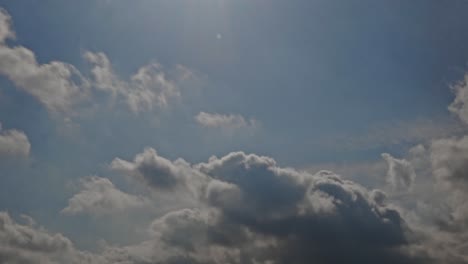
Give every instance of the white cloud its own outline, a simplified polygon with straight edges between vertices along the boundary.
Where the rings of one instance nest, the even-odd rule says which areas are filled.
[[[104,262],[100,261],[100,257],[84,252],[77,250],[69,239],[59,233],[51,233],[41,227],[37,227],[32,225],[23,225],[19,224],[12,219],[8,213],[4,212],[0,212],[0,262],[11,264],[57,264],[62,263],[81,264],[85,263],[90,264],[99,264]]]
[[[61,112],[68,111],[71,106],[87,95],[88,86],[88,82],[74,66],[63,62],[55,61],[45,64],[38,64],[34,54],[31,50],[21,46],[11,47],[6,44],[5,39],[14,37],[14,33],[11,29],[11,19],[8,13],[4,10],[0,8],[0,73],[12,81],[16,87],[30,94],[36,98],[51,111],[56,112]]]
[[[382,156],[387,163],[388,168],[387,175],[387,181],[391,186],[393,190],[398,191],[406,191],[410,190],[416,178],[416,174],[413,167],[411,163],[406,160],[394,158],[394,157],[387,153],[383,153]]]
[[[82,190],[69,199],[68,206],[62,210],[62,213],[67,214],[74,214],[85,213],[99,215],[119,212],[130,209],[144,207],[149,201],[142,197],[128,194],[123,192],[116,188],[112,182],[108,179],[94,176],[86,178],[81,181],[82,186]]]
[[[70,113],[77,107],[92,99],[96,91],[102,91],[109,94],[114,99],[122,99],[134,113],[153,110],[157,107],[163,108],[168,106],[170,99],[178,97],[180,92],[174,80],[169,80],[161,65],[155,63],[143,66],[133,75],[128,82],[120,79],[113,71],[110,61],[104,53],[85,52],[84,58],[92,64],[91,74],[94,79],[88,79],[73,65],[59,61],[53,61],[43,64],[39,64],[33,51],[22,46],[11,46],[6,43],[6,39],[13,39],[15,34],[11,27],[11,16],[4,10],[0,8],[0,74],[6,77],[19,89],[33,96],[51,112],[56,113]],[[183,80],[190,71],[186,70],[183,66],[178,66],[176,80]]]
[[[233,130],[245,128],[253,128],[257,127],[258,123],[255,119],[246,120],[243,116],[239,115],[231,114],[226,115],[214,113],[201,112],[195,116],[195,120],[201,125],[205,127],[219,128],[228,130],[232,131]]]
[[[2,130],[2,127],[0,123],[0,158],[22,157],[26,157],[29,155],[31,146],[27,136],[26,136],[24,132],[16,130]]]
[[[97,89],[108,92],[115,98],[121,97],[133,112],[149,111],[156,107],[166,107],[171,98],[178,97],[180,93],[175,83],[167,78],[165,74],[162,70],[162,66],[158,64],[150,64],[142,67],[131,77],[129,82],[123,81],[113,72],[111,63],[105,54],[100,52],[98,53],[86,52],[84,55],[85,59],[91,63],[92,67],[91,71],[94,78],[93,83]]]

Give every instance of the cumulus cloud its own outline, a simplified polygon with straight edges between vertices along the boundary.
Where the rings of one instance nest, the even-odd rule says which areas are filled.
[[[0,122],[0,158],[11,158],[26,157],[29,155],[31,146],[27,136],[26,136],[24,132],[16,130],[3,130]]]
[[[19,89],[33,96],[51,112],[56,113],[71,113],[73,109],[92,99],[96,92],[100,91],[110,95],[113,100],[120,99],[124,101],[132,112],[151,111],[157,107],[162,108],[167,106],[171,98],[178,97],[180,93],[175,81],[169,80],[160,64],[155,63],[143,66],[133,75],[128,82],[120,79],[113,71],[110,61],[104,53],[85,52],[84,57],[92,66],[91,72],[92,78],[87,78],[73,65],[59,61],[53,61],[43,64],[38,63],[33,51],[22,46],[11,46],[6,43],[6,39],[13,39],[15,34],[11,27],[12,23],[10,15],[4,9],[0,9],[0,74],[6,77]],[[180,66],[178,70],[179,75],[176,79],[186,79],[189,71]]]
[[[234,130],[244,128],[255,128],[259,123],[254,119],[250,119],[246,120],[243,116],[239,115],[231,114],[226,115],[214,113],[201,112],[195,116],[195,120],[201,125],[205,127],[218,128],[229,130]]]
[[[30,225],[22,225],[13,220],[7,212],[0,212],[0,262],[11,264],[47,264],[70,263],[76,264],[81,263],[104,263],[99,261],[100,257],[94,256],[91,254],[77,250],[69,239],[58,233],[53,234],[43,228]]]
[[[177,251],[176,260],[183,256],[188,263],[198,263],[215,248],[230,260],[213,261],[221,257],[215,255],[200,263],[256,263],[255,261],[273,261],[280,263],[291,260],[295,263],[309,263],[312,258],[320,263],[377,261],[406,263],[410,261],[399,249],[407,244],[406,235],[407,227],[398,210],[387,205],[383,191],[371,191],[351,181],[345,180],[332,172],[324,171],[314,174],[279,167],[272,158],[239,152],[234,152],[220,158],[212,157],[207,163],[192,164],[185,162],[172,162],[157,155],[156,151],[148,149],[136,156],[133,162],[116,159],[111,166],[131,176],[154,179],[146,182],[157,191],[172,190],[178,186],[187,186],[195,182],[197,187],[195,193],[201,204],[200,211],[187,210],[173,213],[153,222],[152,229],[157,234],[157,244],[163,241],[167,248]],[[248,249],[243,246],[255,240],[257,246],[251,245]],[[184,169],[175,168],[177,163],[182,164]],[[182,234],[191,233],[194,237],[187,237]],[[147,258],[154,261],[154,255]],[[340,254],[334,254],[338,250]]]
[[[417,234],[418,239],[408,247],[410,252],[431,259],[436,263],[468,263],[468,242],[468,208],[466,204],[468,189],[468,136],[456,133],[452,136],[448,135],[434,138],[426,146],[418,145],[410,149],[405,159],[397,159],[384,154],[384,158],[388,161],[389,167],[394,166],[393,172],[389,171],[389,179],[412,179],[414,170],[418,175],[418,179],[411,181],[413,188],[404,198],[397,201],[405,210],[404,214]],[[454,86],[455,98],[453,102],[448,109],[457,115],[464,124],[468,121],[466,104],[468,99],[467,74],[465,79]]]
[[[468,198],[468,175],[467,171],[468,167],[468,136],[460,138],[448,138],[436,140],[432,143],[430,151],[430,157],[434,179],[434,183],[438,192],[444,194],[441,199],[442,205],[437,205],[443,209],[431,209],[434,211],[444,211],[447,217],[444,218],[438,217],[440,226],[444,229],[462,234],[468,238],[468,205],[465,203]],[[468,260],[468,256],[464,257]]]
[[[93,82],[97,89],[110,93],[114,98],[121,97],[133,112],[138,112],[151,110],[156,107],[166,107],[170,99],[174,97],[178,97],[180,93],[175,83],[167,78],[165,74],[162,70],[162,66],[156,63],[147,65],[142,67],[131,77],[129,82],[123,81],[113,72],[111,63],[105,54],[101,52],[95,53],[87,51],[84,55],[85,59],[92,65],[92,74],[94,78]]]
[[[123,192],[115,187],[113,183],[109,179],[93,176],[83,179],[81,182],[82,186],[82,190],[69,199],[68,206],[62,210],[62,213],[67,214],[74,214],[85,213],[97,215],[115,213],[134,208],[140,208],[146,205],[148,202],[145,198],[128,194]]]
[[[184,161],[180,160],[174,163],[166,158],[159,156],[155,150],[151,148],[146,148],[143,153],[136,155],[133,162],[127,161],[117,158],[112,161],[110,168],[140,180],[152,187],[163,190],[172,189],[179,185],[185,181],[185,176],[183,172],[185,166],[187,167]]]
[[[14,37],[14,33],[11,28],[11,18],[5,10],[0,9],[0,74],[5,76],[14,83],[16,87],[33,96],[51,111],[56,112],[61,112],[66,111],[79,100],[86,96],[88,88],[88,82],[74,66],[63,62],[55,61],[45,64],[39,64],[33,52],[25,47],[19,46],[11,47],[4,42],[8,39]]]

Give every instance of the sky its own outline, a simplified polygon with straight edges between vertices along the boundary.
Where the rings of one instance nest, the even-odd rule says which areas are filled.
[[[467,0],[422,0],[406,1],[346,0],[281,1],[273,0],[76,0],[0,0],[0,263],[16,264],[83,263],[97,264],[190,263],[267,263],[468,263],[468,167],[468,23],[466,19]]]

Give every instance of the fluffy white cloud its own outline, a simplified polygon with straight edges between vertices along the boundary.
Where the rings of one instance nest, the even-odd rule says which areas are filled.
[[[67,207],[62,210],[62,213],[67,214],[72,214],[87,213],[96,215],[114,213],[134,208],[140,208],[145,206],[148,202],[145,198],[128,194],[123,192],[116,188],[112,182],[108,179],[94,176],[86,178],[81,181],[82,186],[82,190],[71,198],[70,199]]]
[[[201,112],[195,116],[195,120],[201,125],[205,127],[219,128],[228,130],[232,131],[233,130],[244,128],[254,128],[259,124],[255,119],[251,119],[247,120],[242,116],[233,114],[225,115],[214,113]]]
[[[170,99],[174,97],[178,97],[180,93],[175,83],[167,78],[165,74],[162,70],[162,66],[158,64],[152,64],[141,67],[131,78],[129,82],[123,81],[113,72],[111,63],[105,54],[101,52],[97,53],[87,52],[84,55],[85,59],[91,63],[92,67],[91,71],[94,78],[93,82],[96,88],[103,91],[109,92],[114,98],[121,97],[133,112],[137,112],[151,110],[156,107],[166,107]]]
[[[143,66],[133,75],[128,82],[120,79],[112,70],[111,64],[105,53],[98,53],[86,52],[83,57],[92,64],[91,72],[93,79],[88,79],[73,65],[59,61],[53,61],[43,64],[39,64],[33,51],[22,46],[11,46],[6,43],[6,39],[13,39],[15,34],[11,27],[11,17],[4,9],[0,9],[0,74],[6,77],[19,89],[33,96],[51,112],[56,113],[71,113],[74,107],[83,104],[93,98],[95,91],[102,91],[110,95],[113,100],[122,99],[133,112],[150,111],[157,107],[162,108],[167,106],[171,98],[178,97],[180,93],[175,81],[168,79],[160,64],[155,63]],[[183,67],[178,67],[178,75],[176,79],[186,79],[188,71]]]
[[[11,19],[8,13],[4,10],[0,8],[0,73],[12,81],[16,87],[30,94],[36,98],[51,111],[56,112],[60,112],[67,111],[75,103],[86,96],[89,88],[88,82],[74,66],[63,62],[55,61],[45,64],[39,64],[36,59],[34,53],[30,50],[21,46],[11,47],[6,44],[5,39],[14,37],[14,33],[11,28]]]
[[[5,158],[26,157],[29,155],[31,146],[27,136],[26,136],[24,132],[16,130],[3,130],[0,122],[0,158]]]

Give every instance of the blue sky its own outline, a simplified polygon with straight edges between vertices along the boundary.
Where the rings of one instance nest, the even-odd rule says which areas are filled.
[[[244,187],[243,182],[232,182],[210,170],[204,171],[198,167],[213,155],[221,157],[237,151],[272,157],[277,167],[291,167],[312,174],[321,169],[332,170],[366,187],[384,189],[401,206],[401,194],[385,184],[395,185],[396,179],[413,179],[413,170],[422,186],[414,188],[419,195],[439,173],[418,168],[423,160],[431,160],[433,169],[438,166],[436,154],[425,154],[426,158],[415,158],[418,143],[428,151],[438,151],[436,139],[463,136],[466,130],[460,105],[449,111],[448,107],[455,100],[468,101],[454,86],[464,79],[468,58],[468,24],[466,20],[467,0],[372,1],[368,0],[330,1],[203,0],[158,1],[154,0],[0,1],[0,5],[11,18],[10,31],[16,36],[3,36],[0,28],[0,60],[0,121],[5,144],[0,140],[0,211],[30,215],[49,230],[67,235],[81,249],[95,251],[96,240],[125,245],[138,242],[148,237],[139,233],[148,222],[173,210],[194,206],[174,190],[174,199],[167,193],[162,194],[138,185],[128,177],[146,179],[149,186],[152,182],[138,169],[137,154],[166,158],[175,164],[163,168],[184,167],[174,160],[181,158],[196,168],[197,173]],[[123,200],[116,209],[140,203],[123,195],[127,192],[153,204],[136,221],[127,216],[117,220],[115,225],[106,225],[106,217],[80,213],[92,208],[86,206],[69,216],[61,212],[76,194],[94,184],[110,187],[107,182],[85,178],[92,175],[109,179],[119,192],[109,192]],[[17,61],[7,59],[22,48],[35,56],[36,62],[31,62],[25,55]],[[135,163],[111,168],[116,158]],[[281,193],[281,186],[267,185],[264,190]],[[39,67],[55,62],[59,64],[56,68]],[[121,226],[126,228],[122,235],[113,234]],[[72,77],[57,72],[71,69]],[[154,154],[143,150],[149,148],[157,150]],[[298,260],[310,258],[299,253]],[[326,262],[325,254],[317,258]],[[381,153],[390,153],[384,160]]]

